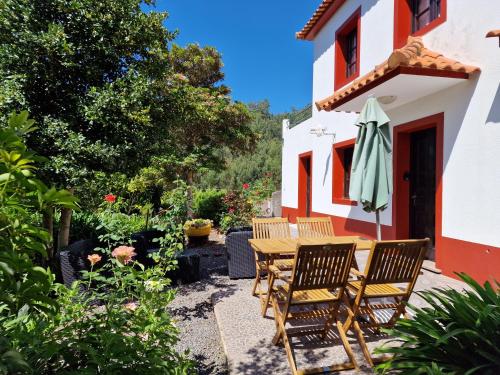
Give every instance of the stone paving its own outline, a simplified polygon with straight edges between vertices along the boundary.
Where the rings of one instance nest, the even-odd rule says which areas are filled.
[[[212,295],[212,300],[225,354],[226,354],[230,374],[244,375],[269,373],[275,375],[291,373],[284,348],[280,346],[274,346],[271,341],[276,329],[271,308],[265,318],[260,315],[260,304],[258,298],[251,296],[252,280],[229,280],[224,287]],[[301,341],[294,341],[298,346],[295,352],[299,368],[304,367],[318,367],[348,361],[337,336],[333,333],[323,342],[317,341],[311,337],[307,337]],[[424,270],[416,285],[415,291],[421,291],[436,287],[449,287],[460,290],[464,289],[464,284],[454,279]],[[349,339],[363,373],[373,373],[365,362],[360,347],[352,334]],[[389,340],[388,336],[374,335],[367,337],[368,346],[372,350]],[[409,302],[420,307],[426,304],[415,292]],[[363,267],[367,257],[367,252],[359,252],[357,256],[359,265]],[[343,371],[344,374],[355,373],[352,371]]]

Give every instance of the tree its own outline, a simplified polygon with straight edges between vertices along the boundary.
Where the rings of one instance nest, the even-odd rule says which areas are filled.
[[[220,83],[224,76],[222,70],[223,64],[219,53],[212,47],[201,47],[196,44],[191,44],[184,48],[174,45],[170,51],[169,58],[178,78],[185,81],[186,85],[180,85],[173,91],[176,97],[183,98],[176,102],[175,108],[168,116],[170,124],[168,139],[164,139],[159,147],[161,157],[155,159],[154,165],[160,170],[161,180],[171,182],[175,179],[180,178],[187,182],[188,204],[188,216],[192,218],[192,188],[196,174],[203,170],[212,170],[219,171],[225,167],[225,162],[220,151],[224,147],[241,152],[246,152],[251,149],[255,141],[255,135],[249,126],[251,116],[245,104],[233,102],[229,96],[230,89]],[[146,169],[145,173],[151,173],[150,169]]]
[[[48,180],[62,187],[73,188],[92,176],[93,171],[125,171],[129,174],[147,162],[149,146],[158,133],[158,125],[150,115],[151,97],[148,86],[152,81],[164,78],[169,66],[167,46],[175,35],[164,28],[165,13],[152,12],[144,13],[140,5],[153,5],[155,0],[50,0],[42,1],[20,0],[5,0],[0,7],[0,93],[0,109],[5,113],[14,109],[27,108],[39,125],[39,129],[32,133],[28,141],[29,146],[49,160],[40,170]],[[63,210],[62,226],[69,225],[71,210]],[[60,245],[67,244],[67,231],[61,231]]]
[[[208,171],[200,176],[196,185],[202,188],[215,187],[222,188],[241,189],[242,183],[251,183],[262,178],[267,172],[272,175],[273,182],[277,187],[281,186],[282,121],[282,120],[290,117],[295,113],[293,112],[274,115],[270,113],[270,106],[269,101],[265,100],[260,102],[247,104],[253,119],[249,126],[253,132],[257,134],[257,139],[256,143],[252,149],[250,158],[238,150],[232,150],[226,149],[220,152],[222,157],[225,161],[225,170],[216,173],[212,171]]]
[[[39,130],[31,134],[28,143],[35,151],[49,159],[40,170],[45,178],[58,186],[76,190],[98,173],[124,172],[129,177],[148,165],[155,156],[183,163],[188,171],[207,165],[215,165],[212,150],[222,144],[242,142],[245,148],[250,143],[251,133],[247,127],[248,113],[244,105],[231,102],[228,88],[219,83],[223,79],[221,55],[213,48],[194,45],[184,48],[168,45],[176,36],[162,25],[168,14],[153,11],[144,12],[141,7],[154,5],[154,0],[47,0],[42,2],[27,0],[5,0],[0,7],[0,110],[28,109],[39,125]],[[72,210],[62,209],[59,246],[67,244]],[[49,225],[52,214],[48,212],[45,222]]]

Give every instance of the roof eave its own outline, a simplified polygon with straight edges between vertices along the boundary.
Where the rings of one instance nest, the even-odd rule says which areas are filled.
[[[319,101],[315,103],[318,111],[323,111],[330,112],[359,96],[371,90],[385,82],[401,74],[420,76],[436,77],[460,79],[469,79],[471,73],[466,72],[438,69],[408,66],[399,66],[383,74],[381,77],[375,79],[358,89],[356,89],[335,101],[331,102],[330,98]]]

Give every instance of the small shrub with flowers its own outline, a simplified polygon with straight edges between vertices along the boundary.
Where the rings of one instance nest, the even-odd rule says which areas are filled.
[[[91,266],[91,270],[84,273],[82,280],[74,283],[69,289],[61,285],[56,285],[54,291],[60,306],[60,311],[54,320],[38,321],[29,333],[31,338],[27,337],[23,353],[37,373],[73,373],[104,374],[121,373],[161,374],[192,374],[193,363],[187,359],[187,355],[178,353],[174,350],[178,332],[166,308],[176,295],[164,273],[174,269],[173,248],[162,248],[161,253],[155,258],[156,266],[147,269],[134,260],[135,254],[134,247],[123,245],[113,249],[108,260],[104,262],[104,257],[97,253],[89,255],[87,259]]]
[[[257,204],[271,197],[272,193],[276,190],[276,186],[274,182],[273,177],[271,172],[266,172],[262,177],[258,179],[251,183],[252,184],[247,183],[243,185],[243,189],[244,193],[252,204]]]
[[[38,219],[41,213],[50,208],[78,208],[77,200],[70,192],[48,187],[36,177],[36,156],[23,144],[23,137],[34,129],[27,112],[11,115],[7,124],[0,127],[0,172],[9,178],[0,179],[0,209],[2,226],[0,232],[0,374],[192,374],[192,363],[173,349],[177,339],[177,330],[166,308],[174,296],[174,290],[169,288],[170,280],[164,276],[176,265],[173,255],[177,249],[167,235],[161,243],[161,253],[156,258],[156,266],[146,269],[134,260],[135,250],[123,242],[106,250],[104,254],[97,253],[87,256],[91,271],[83,273],[83,280],[75,282],[70,289],[55,282],[55,277],[51,270],[37,266],[33,260],[45,256],[51,236],[40,224]],[[114,215],[112,206],[120,202],[118,197],[106,196],[104,215]],[[119,241],[109,236],[109,244]],[[115,228],[119,228],[119,223],[114,223]]]
[[[234,191],[227,193],[223,199],[223,202],[225,206],[225,213],[222,217],[220,223],[220,231],[225,232],[232,227],[251,225],[251,220],[257,213],[255,207],[249,199],[244,191],[248,189],[248,188],[245,184],[242,191]]]

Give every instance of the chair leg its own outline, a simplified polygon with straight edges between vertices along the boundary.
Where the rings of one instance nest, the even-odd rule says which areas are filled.
[[[258,263],[257,261],[256,263],[256,274],[255,279],[252,290],[252,295],[255,296],[258,294],[260,295],[261,291],[260,284],[261,272],[262,272]]]
[[[275,279],[274,273],[273,275],[271,272],[268,283],[268,289],[266,297],[264,303],[262,307],[262,316],[265,317],[268,309],[271,296]]]
[[[364,338],[363,333],[358,322],[354,320],[352,327],[354,331],[357,336],[358,342],[363,352],[364,356],[370,367],[373,367],[374,365],[372,358],[370,354],[369,349]]]
[[[295,375],[297,374],[297,370],[295,358],[292,347],[285,328],[285,322],[283,316],[287,317],[286,316],[288,313],[288,309],[285,309],[284,313],[281,313],[279,309],[278,302],[275,296],[273,296],[272,301],[275,314],[274,318],[277,328],[277,332],[273,339],[273,344],[276,345],[283,339],[283,342],[289,363],[292,370],[292,374]]]
[[[368,314],[370,320],[374,326],[374,329],[378,335],[380,332],[380,327],[381,323],[380,322],[377,318],[372,308],[368,298],[364,298],[365,306],[367,308]]]
[[[394,313],[389,320],[387,324],[388,327],[393,327],[400,316],[404,315],[406,319],[407,316],[405,302],[405,300],[394,297],[395,300],[398,305],[397,306]]]
[[[351,308],[351,303],[350,303],[348,298],[344,293],[343,299],[344,303],[347,307],[348,315],[347,319],[343,326],[344,331],[347,332],[351,327],[353,323],[356,319],[361,302],[362,296],[362,292],[364,291],[359,290],[355,298],[354,302]]]
[[[350,345],[342,324],[338,318],[336,324],[338,332],[345,350],[352,364],[356,370],[359,370],[359,367],[356,361],[354,354]]]
[[[278,345],[280,342],[282,337],[282,333],[278,322],[277,316],[280,315],[279,306],[277,299],[274,295],[273,295],[271,299],[274,313],[274,317],[276,328],[276,333],[272,341],[273,345]]]

